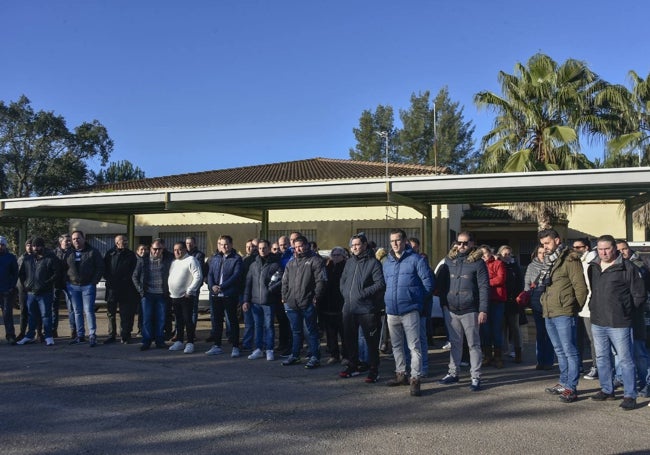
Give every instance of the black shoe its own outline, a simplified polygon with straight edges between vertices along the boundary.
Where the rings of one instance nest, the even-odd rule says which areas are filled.
[[[17,339],[15,337],[11,336],[7,338],[7,342],[11,345],[16,345],[17,343]]]
[[[290,349],[284,350],[286,351],[281,352],[280,357],[282,358],[286,358],[291,357],[292,353],[292,350]]]
[[[169,347],[164,343],[160,344],[162,343],[156,343],[156,349],[165,349]]]
[[[58,333],[58,330],[56,329],[54,329],[52,333],[52,337],[54,338],[58,338],[59,337]]]
[[[299,364],[301,361],[299,357],[295,357],[291,356],[285,360],[280,363],[284,366],[288,366],[292,365]]]
[[[636,400],[633,398],[628,397],[624,397],[623,400],[619,406],[620,407],[624,410],[628,411],[631,410],[635,409],[636,405]]]
[[[103,341],[103,344],[109,344],[117,342],[115,337],[110,337]]]
[[[142,344],[140,348],[140,351],[145,351],[150,349],[150,345],[148,344]]]
[[[369,371],[369,364],[365,362],[360,362],[357,367],[357,369],[360,373],[364,373],[368,371]]]
[[[613,391],[611,394],[607,394],[601,390],[596,393],[596,394],[591,396],[591,399],[595,401],[599,401],[614,400],[615,398],[615,394]]]
[[[121,341],[122,344],[130,344],[131,342],[131,338],[122,338]]]
[[[211,335],[206,339],[206,342],[213,343],[215,340],[215,336]]]
[[[377,370],[375,370],[371,369],[368,374],[366,378],[364,380],[365,383],[376,383],[379,379],[379,374]]]
[[[68,344],[73,345],[82,344],[86,342],[86,338],[84,337],[77,337],[70,341],[70,343]]]
[[[91,348],[96,346],[97,344],[97,340],[95,335],[91,335],[89,338],[89,345]]]

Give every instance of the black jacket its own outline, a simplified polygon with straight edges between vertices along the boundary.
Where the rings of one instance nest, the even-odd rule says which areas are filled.
[[[134,252],[126,248],[120,250],[116,248],[112,248],[106,254],[104,258],[104,277],[106,281],[107,300],[112,299],[114,294],[119,294],[136,291],[132,279],[137,262],[137,257]]]
[[[352,257],[346,261],[341,279],[340,288],[345,302],[344,311],[356,314],[378,313],[382,310],[383,302],[383,295],[386,288],[386,284],[384,278],[382,265],[375,257],[371,250],[369,250],[358,256],[352,255]]]
[[[62,271],[61,263],[53,253],[46,251],[41,259],[37,259],[35,254],[25,256],[20,267],[19,274],[19,278],[25,291],[31,293],[39,295],[54,292],[55,284],[59,282]]]
[[[100,252],[96,249],[86,244],[83,250],[77,251],[73,249],[70,253],[65,256],[65,261],[68,280],[71,284],[84,286],[92,284],[95,285],[101,280],[104,272],[104,262]]]
[[[250,266],[247,274],[246,279],[243,297],[243,302],[267,305],[274,304],[280,301],[280,294],[282,283],[282,270],[279,257],[272,255],[263,258],[257,255],[254,261]]]
[[[588,275],[591,287],[591,296],[589,304],[591,323],[602,327],[623,328],[632,327],[634,310],[644,304],[647,297],[644,281],[638,268],[620,255],[611,265],[603,271],[600,265],[600,258],[596,258],[589,264]]]
[[[447,305],[450,312],[461,315],[473,312],[488,312],[489,282],[488,271],[480,249],[474,249],[465,254],[459,254],[457,247],[453,247],[445,258],[444,263],[439,269],[436,276],[442,305]]]
[[[312,251],[309,251],[305,253],[297,256],[286,264],[285,270],[282,279],[282,300],[290,309],[304,310],[311,304],[320,302],[324,296],[327,279],[326,271],[324,261],[320,256]]]

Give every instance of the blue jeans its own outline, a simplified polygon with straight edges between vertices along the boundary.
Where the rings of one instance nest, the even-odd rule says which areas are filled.
[[[0,305],[3,315],[3,320],[5,329],[6,339],[15,338],[15,332],[13,320],[13,299],[15,295],[12,291],[4,293],[0,293]]]
[[[553,345],[558,362],[560,373],[559,383],[564,387],[573,391],[577,390],[579,375],[579,365],[580,361],[576,341],[577,326],[575,317],[562,316],[545,319],[546,327],[549,337]]]
[[[298,358],[300,355],[303,339],[303,324],[306,328],[308,337],[309,347],[312,356],[320,360],[320,339],[319,330],[317,325],[316,310],[314,304],[309,304],[305,309],[297,309],[291,308],[285,304],[285,311],[290,322],[293,337],[292,344],[292,356]]]
[[[75,323],[78,337],[85,337],[84,314],[87,320],[89,336],[96,336],[95,300],[96,296],[96,286],[92,284],[81,286],[68,283],[67,288],[68,294],[70,298],[74,312],[75,318]]]
[[[273,324],[274,314],[274,310],[273,305],[252,304],[250,309],[247,313],[251,313],[254,321],[255,343],[255,349],[274,351],[274,328]]]
[[[58,306],[61,299],[65,300],[66,307],[68,311],[68,316],[70,329],[71,333],[76,332],[76,324],[74,311],[68,290],[66,289],[56,289],[55,292],[55,300],[53,304]]]
[[[554,363],[555,358],[553,345],[548,335],[545,322],[541,312],[533,311],[533,313],[536,329],[536,354],[537,364],[546,367],[551,367]]]
[[[164,333],[166,310],[166,297],[162,294],[157,294],[145,293],[145,296],[141,299],[143,322],[142,337],[142,344],[149,346],[154,340],[157,345],[161,346],[165,344]]]
[[[613,393],[613,384],[611,356],[611,349],[613,347],[619,360],[619,364],[621,371],[623,381],[624,393],[624,397],[636,398],[637,394],[636,389],[636,375],[633,355],[632,328],[620,328],[604,327],[592,323],[592,333],[596,350],[596,360],[600,384],[603,392],[609,394]]]
[[[490,301],[488,307],[488,315],[486,323],[480,325],[481,344],[485,347],[487,347],[501,350],[503,343],[503,326],[505,307],[505,302],[494,301]]]
[[[28,293],[27,298],[27,303],[29,314],[28,330],[25,337],[34,339],[37,325],[42,321],[45,338],[52,338],[52,306],[54,297],[53,293],[49,293],[37,295],[36,294]]]
[[[647,385],[650,378],[650,373],[648,359],[648,352],[645,340],[639,340],[635,339],[633,342],[634,360],[636,369],[639,388],[643,388]]]

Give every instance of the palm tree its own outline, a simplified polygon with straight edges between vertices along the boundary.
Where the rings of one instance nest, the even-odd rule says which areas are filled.
[[[602,117],[607,120],[598,126],[611,138],[607,144],[603,167],[628,167],[646,165],[650,165],[650,73],[644,79],[631,69],[628,74],[632,84],[632,90],[620,85],[613,85],[608,87],[599,94],[596,100],[598,106],[606,114]],[[645,204],[633,213],[633,222],[640,226],[647,226],[650,222],[650,205]]]
[[[594,137],[594,128],[591,123],[598,116],[594,106],[594,97],[607,85],[581,61],[570,59],[559,65],[547,55],[537,54],[529,59],[526,65],[517,63],[514,74],[500,72],[498,77],[503,95],[485,91],[475,95],[475,102],[479,108],[488,108],[496,113],[494,128],[483,137],[481,147],[483,151],[480,168],[484,172],[514,172],[547,171],[593,168],[593,164],[580,151],[580,136]],[[517,220],[536,216],[540,229],[549,228],[554,215],[570,209],[570,202],[559,201],[551,203],[515,204],[508,210]]]

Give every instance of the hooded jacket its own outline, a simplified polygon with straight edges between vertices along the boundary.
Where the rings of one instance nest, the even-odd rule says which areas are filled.
[[[551,318],[561,316],[567,316],[571,317],[576,316],[580,308],[585,304],[588,292],[581,261],[579,254],[566,248],[553,263],[548,276],[544,280],[545,289],[541,296],[542,312],[544,318]]]
[[[379,313],[382,308],[384,293],[386,286],[381,263],[375,257],[372,250],[368,249],[358,256],[353,255],[347,260],[341,277],[340,286],[340,290],[344,300],[344,311],[355,314]]]
[[[459,315],[475,312],[487,312],[490,287],[487,267],[482,257],[482,251],[477,248],[472,248],[466,253],[461,254],[455,245],[449,252],[442,265],[438,270],[438,280],[442,305],[448,306],[450,312]]]
[[[632,263],[619,254],[614,263],[605,269],[601,271],[601,261],[599,257],[590,262],[588,271],[589,281],[591,286],[590,313],[591,323],[602,327],[625,328],[632,327],[635,309],[644,306],[647,296],[644,280],[639,269]]]
[[[408,244],[399,259],[391,249],[383,265],[384,279],[386,283],[386,289],[384,298],[386,306],[386,313],[392,315],[403,315],[416,310],[421,313],[423,309],[424,299],[431,296],[435,288],[435,280],[426,260],[414,251]]]
[[[317,303],[324,297],[327,278],[324,260],[317,254],[311,250],[296,256],[286,264],[285,270],[282,279],[282,300],[288,308],[296,310],[303,310],[315,302]]]

